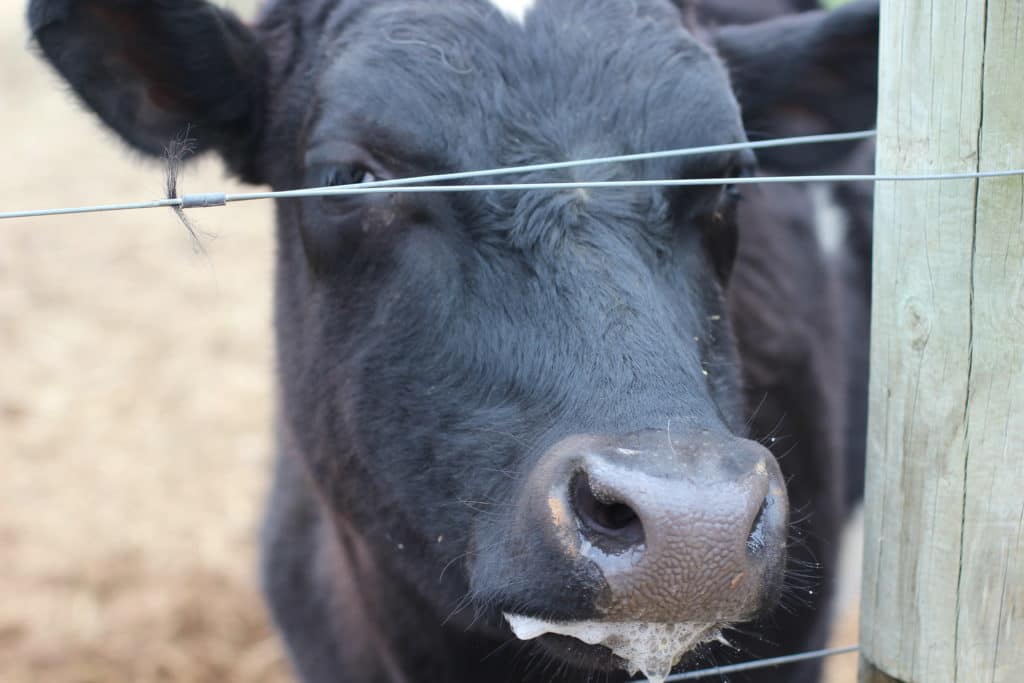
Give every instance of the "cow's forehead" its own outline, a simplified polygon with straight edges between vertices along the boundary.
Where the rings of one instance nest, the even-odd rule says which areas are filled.
[[[532,160],[623,153],[668,147],[732,142],[743,136],[738,109],[723,66],[684,26],[679,11],[667,0],[387,0],[371,2],[345,21],[329,22],[315,99],[323,121],[316,126],[328,136],[357,122],[371,123],[372,133],[391,132],[397,140],[417,144],[427,156],[442,154],[451,166],[527,163]]]

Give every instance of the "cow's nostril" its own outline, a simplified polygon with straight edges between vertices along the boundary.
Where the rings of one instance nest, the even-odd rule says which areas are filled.
[[[751,525],[746,544],[748,551],[751,555],[758,556],[763,554],[768,543],[768,532],[766,528],[766,516],[773,503],[773,497],[769,494],[764,499]]]
[[[644,544],[644,530],[639,517],[629,505],[619,501],[602,499],[594,492],[589,479],[585,473],[579,473],[574,478],[571,485],[571,501],[580,525],[580,530],[589,542],[607,552],[619,553]]]

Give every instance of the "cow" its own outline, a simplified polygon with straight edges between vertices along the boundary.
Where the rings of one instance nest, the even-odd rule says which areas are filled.
[[[275,310],[278,394],[276,465],[263,535],[262,574],[269,607],[302,682],[621,681],[638,671],[657,681],[675,669],[817,648],[826,640],[836,541],[846,510],[846,461],[856,457],[864,369],[862,253],[849,247],[856,237],[822,238],[814,195],[801,186],[740,187],[730,179],[760,173],[810,171],[842,163],[850,146],[834,145],[753,155],[750,150],[505,174],[497,182],[717,178],[715,186],[355,194],[277,199]],[[860,0],[837,10],[758,17],[749,3],[651,0],[270,0],[252,25],[206,0],[31,0],[27,17],[39,49],[87,106],[134,149],[156,157],[187,131],[191,153],[215,152],[239,178],[280,190],[365,183],[401,177],[746,141],[751,136],[870,127],[874,117],[878,3]],[[749,674],[749,681],[814,682],[821,665],[807,662]]]

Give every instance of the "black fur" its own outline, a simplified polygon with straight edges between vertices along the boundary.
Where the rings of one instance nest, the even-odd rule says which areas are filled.
[[[873,0],[860,0],[832,12],[811,12],[787,15],[752,24],[720,27],[714,34],[715,45],[730,67],[737,96],[744,105],[744,119],[749,131],[758,137],[774,137],[856,130],[870,126],[875,114],[877,85],[878,7]],[[857,146],[850,142],[780,150],[761,150],[760,159],[786,172],[801,173],[838,163]],[[765,55],[771,55],[771,68],[765,68]]]
[[[571,574],[560,561],[525,542],[509,511],[525,474],[545,448],[568,434],[664,429],[672,421],[764,440],[781,460],[796,518],[790,539],[789,588],[781,607],[728,635],[740,649],[709,645],[684,662],[691,666],[804,650],[824,643],[838,531],[858,484],[846,482],[844,459],[861,457],[865,357],[858,336],[866,323],[864,231],[853,230],[841,255],[822,255],[806,188],[773,186],[748,191],[737,210],[722,189],[374,195],[279,201],[275,316],[280,390],[279,458],[264,536],[264,581],[271,608],[303,681],[584,681],[611,659],[571,641],[555,651],[514,640],[500,616],[503,610],[567,620],[596,617],[601,576]],[[35,0],[29,18],[45,53],[87,103],[134,146],[155,153],[186,125],[201,149],[217,149],[242,175],[285,189],[342,178],[402,176],[736,141],[752,135],[868,127],[873,119],[877,5],[860,1],[834,17],[815,12],[736,27],[723,25],[738,3],[726,2],[687,30],[694,13],[665,0],[540,0],[521,28],[484,0],[274,0],[253,29],[199,1]],[[750,154],[584,168],[496,180],[662,178],[753,173]],[[850,145],[815,158],[802,152],[764,155],[762,172],[840,164]],[[814,662],[747,675],[735,680],[811,682],[821,667]],[[863,195],[842,198],[861,207]]]
[[[261,181],[251,162],[256,141],[262,132],[266,77],[266,56],[252,33],[233,15],[202,0],[32,0],[27,17],[35,38],[45,55],[91,109],[138,151],[162,157],[172,141],[188,137],[196,142],[193,154],[215,148],[243,178],[253,182]]]

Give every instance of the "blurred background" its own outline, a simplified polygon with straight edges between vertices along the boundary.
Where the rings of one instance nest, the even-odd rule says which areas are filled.
[[[272,204],[255,202],[194,213],[200,228],[212,235],[199,255],[170,210],[13,220],[0,223],[0,680],[4,683],[281,683],[291,680],[281,648],[269,625],[257,588],[255,538],[266,484],[271,442],[272,352],[270,314],[272,238]],[[150,199],[162,196],[163,168],[128,151],[81,108],[31,49],[19,0],[7,0],[0,7],[0,119],[6,168],[0,170],[0,207],[7,210]],[[182,182],[186,192],[237,189],[211,158],[189,167]],[[855,681],[855,657],[847,655],[830,661],[830,683]],[[834,639],[838,645],[856,642],[856,615],[846,608]],[[228,5],[251,17],[259,0],[236,0]]]

